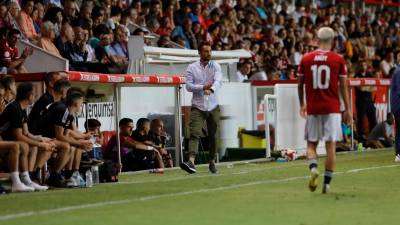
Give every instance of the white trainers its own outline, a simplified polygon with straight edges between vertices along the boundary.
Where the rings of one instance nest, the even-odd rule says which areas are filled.
[[[71,188],[75,187],[79,187],[80,185],[80,177],[81,179],[79,172],[77,171],[75,171],[70,178],[65,182],[67,182],[67,186]]]
[[[67,180],[66,181],[66,186],[70,188],[74,188],[79,186],[79,185],[75,179],[74,176],[70,176],[72,177]]]
[[[30,182],[32,183],[25,185],[32,188],[34,188],[35,191],[46,191],[48,190],[48,186],[43,186],[38,184],[34,182]]]
[[[330,185],[328,184],[324,184],[323,186],[322,193],[324,194],[328,194],[330,191]]]
[[[393,160],[397,163],[399,163],[400,161],[400,155],[396,155],[395,160]]]
[[[310,191],[313,192],[316,190],[318,183],[319,171],[315,168],[313,168],[310,173],[310,177],[309,184],[308,186]]]
[[[27,186],[21,182],[16,184],[13,183],[12,186],[12,192],[33,192],[35,189],[32,187]]]
[[[79,187],[85,187],[85,182],[84,180],[78,171],[74,172],[73,176],[72,176],[76,183]]]

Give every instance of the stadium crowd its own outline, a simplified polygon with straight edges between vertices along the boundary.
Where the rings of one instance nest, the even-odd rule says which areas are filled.
[[[284,1],[274,0],[239,0],[235,2],[230,0],[215,1],[207,0],[160,0],[149,1],[99,0],[0,0],[0,74],[16,74],[29,72],[29,68],[24,67],[25,60],[33,55],[33,48],[17,49],[18,40],[24,39],[54,55],[68,59],[71,70],[111,73],[122,73],[126,71],[129,58],[127,43],[129,35],[140,35],[145,37],[145,44],[170,48],[174,42],[188,49],[197,49],[199,42],[210,42],[213,50],[245,49],[251,52],[252,58],[241,60],[238,66],[237,81],[258,80],[296,79],[296,69],[304,54],[317,48],[316,32],[320,26],[331,26],[336,33],[334,51],[342,54],[347,62],[349,77],[390,77],[394,67],[400,64],[400,12],[388,9],[378,10],[371,8],[364,13],[359,7],[353,10],[342,5],[316,5],[300,0],[293,6]],[[35,99],[32,84],[24,82],[16,88],[12,77],[6,75],[1,78],[0,124],[2,141],[0,141],[0,166],[11,172],[12,191],[46,190],[47,186],[38,185],[38,171],[47,161],[50,166],[50,175],[47,180],[48,185],[56,187],[79,186],[82,178],[79,172],[82,156],[90,152],[96,142],[101,143],[98,121],[88,125],[88,132],[84,133],[77,130],[75,114],[81,110],[84,94],[79,89],[73,88],[61,73],[48,73],[46,77],[47,92],[36,101],[28,117],[26,111]],[[138,119],[135,132],[133,121],[127,117],[120,121],[120,134],[113,136],[103,150],[104,159],[116,170],[121,169],[116,156],[117,135],[120,140],[122,151],[123,171],[155,168],[154,172],[162,172],[164,167],[172,166],[171,156],[162,146],[165,141],[162,120]],[[369,117],[371,130],[377,124],[372,117],[375,113],[371,95],[372,89],[360,88],[357,93],[360,103],[357,107],[358,118]],[[360,142],[367,142],[362,119],[357,126]],[[154,44],[146,35],[158,35],[158,41]],[[97,163],[89,157],[90,162]]]
[[[124,172],[150,169],[154,173],[162,173],[164,168],[173,166],[171,155],[166,151],[167,137],[162,119],[149,120],[145,118],[138,119],[136,131],[132,119],[125,118],[120,121],[120,136],[122,165],[118,159],[117,135],[113,135],[109,141],[104,142],[102,132],[100,132],[101,123],[94,119],[89,119],[85,124],[85,132],[81,132],[78,128],[78,120],[77,115],[81,112],[85,94],[80,88],[72,87],[63,72],[53,72],[45,75],[46,92],[35,102],[34,85],[28,82],[20,83],[17,88],[14,78],[8,74],[0,79],[0,172],[8,172],[12,181],[11,192],[45,191],[49,186],[57,188],[85,186],[85,180],[81,177],[92,165],[100,166],[100,181],[113,183],[121,168]],[[94,154],[91,152],[96,150],[95,146],[102,147],[101,154]],[[40,171],[49,171],[48,175]]]
[[[224,0],[220,1],[202,0],[153,0],[149,1],[139,0],[128,1],[122,0],[5,0],[0,2],[0,16],[1,40],[0,51],[2,59],[2,73],[13,73],[27,71],[23,66],[23,61],[32,54],[32,49],[24,49],[20,56],[15,44],[19,38],[23,38],[53,54],[68,59],[72,70],[115,73],[125,72],[128,62],[127,40],[129,35],[155,35],[160,37],[155,44],[161,47],[172,47],[172,41],[189,49],[196,49],[199,42],[206,41],[212,44],[213,50],[245,49],[251,52],[253,56],[250,60],[244,60],[239,64],[238,81],[253,80],[295,79],[295,69],[304,54],[316,48],[316,30],[322,26],[330,26],[336,31],[336,41],[334,50],[344,55],[348,64],[350,76],[354,76],[359,69],[360,61],[365,61],[372,76],[389,77],[391,69],[400,62],[400,42],[398,38],[400,30],[400,16],[397,11],[388,9],[378,10],[372,7],[364,12],[359,7],[352,11],[347,5],[318,5],[313,3],[318,1],[297,1],[295,6],[279,0]],[[155,45],[152,41],[146,38],[146,45]]]

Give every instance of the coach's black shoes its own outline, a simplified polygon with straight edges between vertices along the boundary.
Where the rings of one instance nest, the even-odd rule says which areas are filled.
[[[210,163],[209,166],[209,172],[215,174],[219,171],[217,169],[215,163]]]
[[[189,173],[190,174],[196,173],[197,172],[195,167],[193,163],[190,160],[186,162],[183,162],[180,164],[180,168],[185,171]]]

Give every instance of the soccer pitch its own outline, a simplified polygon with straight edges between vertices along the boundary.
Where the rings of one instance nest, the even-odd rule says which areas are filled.
[[[189,175],[179,170],[168,171],[164,174],[131,174],[120,177],[121,182],[116,184],[102,184],[92,188],[55,190],[41,193],[13,194],[0,196],[0,224],[36,225],[77,224],[115,225],[124,224],[153,225],[157,224],[170,225],[231,225],[235,224],[254,225],[284,225],[327,225],[331,224],[350,225],[399,224],[398,214],[400,181],[398,177],[400,164],[394,164],[394,151],[383,150],[370,152],[342,154],[337,157],[338,166],[332,184],[331,194],[321,195],[321,184],[315,193],[308,192],[308,170],[305,160],[283,163],[247,163],[229,168],[225,165],[219,165],[219,174],[215,175],[209,174],[206,167],[199,167],[197,174]],[[319,171],[323,172],[323,157],[319,161]],[[318,184],[322,183],[321,176]]]

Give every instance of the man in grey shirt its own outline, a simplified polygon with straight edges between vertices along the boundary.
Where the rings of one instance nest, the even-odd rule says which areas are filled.
[[[218,173],[215,164],[216,153],[219,140],[220,109],[217,100],[217,94],[221,86],[222,74],[220,65],[211,59],[211,47],[209,43],[200,43],[198,49],[200,57],[200,61],[190,64],[187,69],[186,74],[186,88],[188,91],[193,93],[191,113],[190,114],[190,123],[189,156],[189,160],[180,164],[181,169],[182,169],[189,173],[195,173],[196,169],[194,165],[196,155],[198,154],[198,146],[204,123],[206,121],[209,144],[208,148],[210,157],[209,160],[209,171],[212,173]]]
[[[387,116],[387,120],[380,123],[375,126],[370,133],[368,137],[367,144],[368,147],[374,148],[378,148],[393,147],[394,137],[393,127],[394,121],[394,117],[392,113],[388,113]]]

